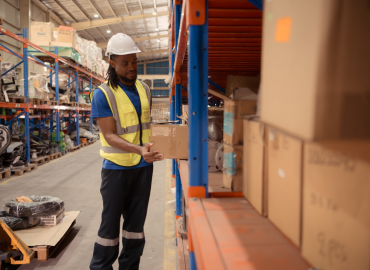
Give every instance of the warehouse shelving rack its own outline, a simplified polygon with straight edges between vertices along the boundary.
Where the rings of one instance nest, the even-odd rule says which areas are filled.
[[[93,84],[98,85],[104,82],[104,78],[96,75],[75,63],[58,56],[58,50],[56,46],[54,53],[44,49],[28,41],[27,36],[27,29],[24,28],[22,34],[15,34],[0,26],[0,34],[11,38],[21,43],[23,48],[23,54],[18,53],[13,51],[0,42],[0,50],[16,56],[22,60],[11,69],[14,69],[23,63],[24,93],[26,99],[26,103],[16,103],[0,102],[0,108],[9,109],[14,109],[21,112],[17,115],[1,115],[0,119],[4,119],[6,125],[11,127],[13,122],[18,120],[24,117],[25,128],[25,132],[20,135],[25,137],[25,148],[27,161],[30,161],[30,136],[34,136],[40,139],[30,131],[38,128],[41,135],[41,129],[49,129],[51,133],[56,130],[56,140],[59,145],[61,126],[62,121],[68,122],[68,132],[70,135],[72,123],[75,123],[77,134],[77,145],[79,145],[79,126],[80,112],[84,122],[90,114],[91,108],[85,108],[59,105],[59,93],[58,76],[60,72],[68,75],[68,86],[74,82],[76,86],[76,101],[78,104],[79,86],[79,81],[87,82],[91,92],[93,89]],[[28,65],[29,61],[47,67],[50,71],[49,79],[52,85],[52,75],[55,75],[55,88],[57,105],[37,105],[29,103],[28,86]],[[45,56],[41,57],[32,55],[32,52],[42,52]],[[39,115],[30,115],[30,110],[39,110]],[[30,125],[30,119],[39,119],[38,123]],[[50,118],[50,127],[45,127],[45,121]],[[44,115],[41,114],[41,110],[51,111],[51,113]],[[90,130],[93,131],[93,124],[90,120]],[[59,114],[64,111],[68,111],[68,115]],[[29,47],[33,48],[36,51],[29,51]],[[4,75],[11,70],[9,70],[1,75]],[[48,61],[50,65],[43,63]],[[57,120],[54,126],[54,118]],[[71,83],[70,78],[74,79]]]
[[[241,192],[222,192],[220,186],[215,188],[215,181],[222,184],[222,179],[215,179],[215,174],[208,173],[208,106],[219,105],[219,100],[209,95],[209,89],[225,93],[227,75],[259,76],[261,59],[262,17],[262,0],[183,0],[172,0],[171,4],[170,59],[172,78],[170,85],[170,119],[174,120],[182,114],[182,96],[188,99],[189,123],[189,147],[188,160],[173,160],[172,175],[176,180],[176,220],[185,212],[182,208],[184,200],[189,210],[188,234],[189,256],[189,266],[190,270],[199,269],[221,270],[232,269],[281,269],[279,264],[284,264],[284,269],[309,269],[308,265],[301,257],[298,250],[265,218],[259,215],[243,196]],[[273,248],[267,244],[269,236],[279,240]],[[247,233],[252,231],[257,231],[257,235]],[[258,231],[261,225],[266,231]],[[260,247],[253,247],[257,243]]]

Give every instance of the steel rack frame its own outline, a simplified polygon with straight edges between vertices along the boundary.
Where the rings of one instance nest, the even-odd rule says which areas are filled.
[[[24,118],[25,126],[25,132],[19,136],[25,136],[25,148],[27,161],[30,161],[30,136],[36,137],[38,140],[42,141],[40,137],[36,136],[29,132],[37,128],[39,129],[39,136],[41,136],[41,130],[44,129],[50,130],[51,134],[55,129],[56,133],[56,140],[59,146],[60,138],[61,119],[65,118],[60,113],[64,111],[70,112],[67,118],[68,122],[69,135],[71,132],[71,124],[73,118],[76,125],[77,137],[77,145],[79,145],[79,120],[81,111],[83,122],[90,114],[91,108],[84,108],[68,106],[61,106],[59,103],[59,91],[58,76],[60,72],[68,75],[68,87],[74,82],[76,83],[76,101],[78,104],[79,89],[78,84],[79,80],[88,83],[91,92],[93,89],[93,84],[98,85],[105,81],[103,78],[92,73],[72,62],[59,56],[58,55],[58,48],[54,47],[54,52],[46,50],[28,41],[27,36],[27,29],[23,29],[22,34],[16,34],[0,26],[0,34],[11,38],[23,44],[22,54],[15,52],[0,42],[0,50],[16,56],[22,60],[12,68],[8,70],[0,76],[6,75],[10,71],[23,64],[24,92],[26,99],[26,103],[16,103],[0,102],[0,108],[7,109],[13,109],[22,112],[18,115],[1,115],[0,119],[4,119],[6,125],[9,125],[11,130],[12,123],[19,120],[20,118]],[[28,85],[28,61],[47,67],[50,71],[49,80],[52,85],[53,74],[55,77],[55,84],[56,100],[59,104],[55,106],[45,105],[37,105],[29,103]],[[50,65],[46,65],[39,57],[33,55],[32,52],[40,52],[45,54]],[[49,110],[53,112],[48,115],[43,115],[40,110]],[[39,110],[38,115],[30,115],[30,110]],[[93,132],[93,124],[90,117],[90,131]],[[46,127],[46,119],[51,123],[49,128]],[[70,76],[75,80],[70,83]],[[28,50],[29,47],[35,49],[35,51]],[[37,123],[32,119],[38,119]],[[75,112],[72,117],[71,112]],[[74,70],[74,74],[70,73]]]

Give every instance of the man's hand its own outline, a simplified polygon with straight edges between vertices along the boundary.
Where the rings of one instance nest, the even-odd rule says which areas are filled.
[[[162,153],[161,155],[158,151],[150,152],[150,148],[153,144],[151,143],[149,143],[142,147],[142,151],[141,154],[146,162],[148,163],[152,163],[156,161],[160,161],[164,159]]]

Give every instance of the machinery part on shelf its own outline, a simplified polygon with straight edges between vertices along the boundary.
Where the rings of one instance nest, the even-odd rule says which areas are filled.
[[[208,171],[211,172],[217,172],[219,169],[216,162],[216,155],[217,151],[221,145],[221,143],[216,141],[210,140],[208,140]]]
[[[7,224],[13,231],[16,230],[20,230],[25,229],[36,226],[40,223],[40,218],[34,218],[32,217],[28,218],[15,217],[11,216],[4,211],[0,211],[0,220],[1,220]]]
[[[4,157],[2,154],[7,151],[8,148],[11,143],[11,134],[10,130],[6,127],[2,125],[0,125],[0,171],[2,171],[4,170],[4,166],[3,161],[4,161]]]
[[[26,158],[25,157],[25,148],[23,143],[21,142],[12,142],[8,147],[6,153],[5,153],[1,156],[3,159],[3,165],[6,167],[13,167],[17,168],[19,167],[24,168],[21,166],[28,166],[28,162]]]
[[[14,199],[10,201],[5,204],[5,210],[9,215],[19,217],[44,217],[57,214],[64,209],[64,201],[58,198],[49,196],[26,196],[34,202],[21,203],[23,202],[18,202]]]
[[[216,165],[219,170],[223,170],[224,151],[224,143],[222,143],[218,149],[215,156]]]
[[[37,157],[37,150],[33,149],[31,149],[31,154],[32,152],[31,157],[31,159],[36,159]]]
[[[7,149],[11,143],[11,134],[10,130],[6,127],[2,125],[0,125],[0,155],[4,153]]]
[[[208,139],[211,140],[221,142],[223,139],[223,130],[218,123],[219,119],[223,119],[222,118],[221,116],[209,116],[208,119]]]
[[[6,223],[0,220],[0,249],[1,247],[0,254],[0,264],[2,268],[4,262],[10,260],[10,263],[14,265],[29,264],[36,254],[33,250],[28,247],[9,227]]]

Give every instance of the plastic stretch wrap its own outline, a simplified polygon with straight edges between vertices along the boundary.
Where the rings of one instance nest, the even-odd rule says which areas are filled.
[[[1,220],[10,227],[13,231],[16,230],[20,230],[25,229],[39,225],[40,221],[40,218],[28,217],[22,218],[18,217],[14,217],[9,215],[4,211],[0,211],[0,220]]]
[[[91,132],[86,130],[87,129],[79,128],[79,135],[80,137],[84,137],[88,139],[95,139],[93,138],[97,139],[98,137],[97,135],[93,135]],[[77,132],[75,131],[71,133],[71,138],[75,138],[77,136]]]
[[[55,197],[45,196],[25,196],[29,198],[34,202],[28,203],[19,203],[14,200],[9,201],[5,205],[5,209],[8,214],[12,216],[19,217],[44,217],[57,214],[59,212],[64,209],[64,202],[60,199]]]
[[[10,69],[14,67],[14,63],[2,62],[1,67],[0,74],[2,74],[9,70]],[[1,77],[3,79],[11,79],[16,77],[16,73],[15,69],[12,70],[8,72],[8,73]]]

